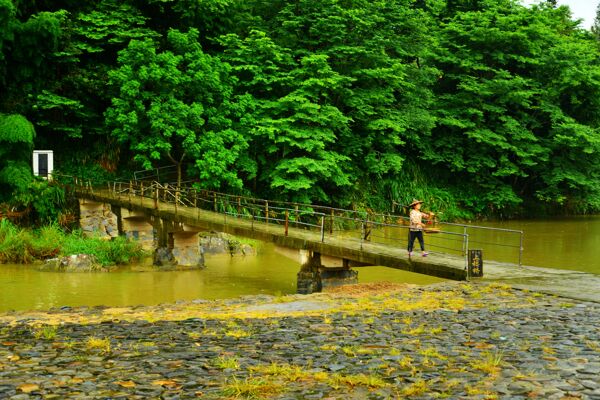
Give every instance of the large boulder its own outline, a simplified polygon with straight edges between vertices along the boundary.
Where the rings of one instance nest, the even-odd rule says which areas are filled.
[[[201,251],[205,254],[229,254],[233,256],[236,255],[255,255],[256,251],[252,246],[241,242],[233,236],[225,233],[215,232],[202,233],[200,239]]]
[[[95,256],[87,254],[78,254],[46,260],[44,264],[39,268],[45,271],[68,272],[101,272],[109,270],[105,268],[97,261]]]
[[[171,249],[164,247],[160,247],[155,250],[153,258],[153,264],[163,270],[180,269],[184,269],[205,268],[203,253],[197,251],[197,248]]]
[[[155,266],[166,267],[171,267],[176,265],[176,262],[171,251],[166,247],[160,247],[155,250],[153,258],[153,263]]]

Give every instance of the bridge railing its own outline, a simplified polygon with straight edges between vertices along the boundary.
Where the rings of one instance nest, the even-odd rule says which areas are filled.
[[[524,246],[524,232],[520,230],[509,229],[486,226],[467,224],[445,222],[441,222],[429,220],[424,220],[425,224],[433,225],[445,232],[450,233],[461,233],[465,235],[470,235],[469,243],[471,248],[476,248],[484,250],[484,254],[492,256],[494,260],[499,261],[515,262],[520,266],[522,265]],[[387,213],[370,213],[368,217],[373,220],[387,222],[394,221],[399,225],[409,225],[410,218],[406,216]],[[450,235],[435,235],[434,237],[430,235],[434,247],[440,250],[447,250],[449,242],[457,240]]]
[[[262,222],[272,226],[280,225],[286,234],[292,229],[315,231],[320,232],[322,240],[347,240],[360,242],[362,246],[371,243],[381,243],[391,247],[406,248],[408,240],[408,217],[386,213],[376,213],[369,210],[351,210],[318,205],[262,199],[198,189],[188,186],[179,186],[147,181],[139,181],[99,183],[74,177],[60,177],[81,190],[91,192],[106,189],[111,197],[128,198],[131,202],[140,201],[153,201],[155,208],[162,202],[174,205],[176,213],[181,206],[220,213],[225,216],[249,221],[254,229],[254,222]],[[434,252],[452,254],[466,257],[469,249],[474,244],[482,247],[493,248],[504,247],[518,250],[518,260],[521,265],[523,246],[523,231],[452,223],[439,223],[444,229],[435,230],[435,234],[428,235],[426,246]],[[470,236],[474,230],[510,235],[516,238],[516,243],[507,245],[507,240],[497,238],[473,240]]]

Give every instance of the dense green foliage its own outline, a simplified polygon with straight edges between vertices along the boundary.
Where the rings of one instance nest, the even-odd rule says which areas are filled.
[[[10,262],[15,263],[29,263],[39,260],[43,260],[59,256],[66,256],[74,254],[86,254],[94,256],[102,266],[107,266],[119,264],[126,264],[135,259],[139,259],[143,254],[139,243],[129,241],[122,236],[109,241],[99,238],[85,238],[79,230],[71,233],[66,233],[56,225],[48,225],[36,230],[19,228],[5,219],[0,221],[0,263]]]
[[[33,126],[24,116],[17,114],[0,114],[0,200],[6,200],[8,194],[15,192],[23,192],[32,180],[32,172],[29,164],[35,136],[35,130]]]
[[[205,0],[102,0],[97,2],[0,0],[0,141],[28,153],[32,146],[55,149],[57,166],[61,171],[103,178],[128,175],[132,170],[171,165],[178,169],[178,179],[193,180],[198,187],[271,198],[362,208],[391,209],[394,202],[405,204],[415,197],[422,197],[446,218],[467,218],[480,215],[510,216],[533,212],[600,212],[600,43],[597,27],[588,32],[572,20],[569,9],[547,1],[527,8],[515,0],[325,0],[321,1]],[[29,187],[28,156],[7,150],[8,157],[0,157],[0,184],[23,198],[23,188]],[[44,218],[51,213],[40,204]]]

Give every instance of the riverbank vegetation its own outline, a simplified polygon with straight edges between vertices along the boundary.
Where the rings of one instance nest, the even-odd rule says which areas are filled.
[[[600,211],[600,64],[599,30],[587,31],[572,19],[569,9],[547,0],[527,8],[515,0],[324,1],[200,0],[100,1],[96,2],[0,0],[0,192],[5,202],[20,203],[28,185],[30,150],[34,147],[53,149],[59,171],[98,180],[129,176],[138,169],[173,166],[173,180],[191,180],[201,188],[260,197],[384,211],[418,196],[446,219],[543,213],[588,213]]]
[[[111,240],[106,240],[99,238],[90,238],[83,236],[81,231],[66,232],[56,225],[48,225],[35,230],[19,228],[7,220],[0,220],[0,263],[31,263],[56,257],[77,254],[87,254],[92,256],[103,266],[126,264],[136,259],[141,258],[144,254],[139,244],[128,240],[123,237],[118,237]]]

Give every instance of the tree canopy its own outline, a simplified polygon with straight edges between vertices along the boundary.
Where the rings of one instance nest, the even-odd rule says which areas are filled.
[[[55,149],[57,167],[66,172],[125,176],[137,169],[175,165],[180,180],[194,181],[198,187],[271,198],[362,208],[390,209],[393,203],[423,197],[448,218],[483,215],[512,216],[533,210],[551,212],[596,212],[600,210],[600,51],[598,24],[589,32],[572,20],[569,8],[546,2],[527,7],[516,0],[328,0],[318,1],[202,0],[100,1],[96,2],[0,0],[0,141],[6,154],[0,168],[24,168],[31,145]],[[22,154],[9,152],[11,134],[23,139]],[[24,176],[12,170],[0,173],[4,177]]]

